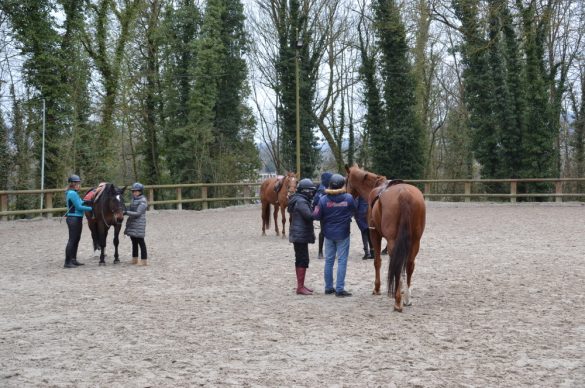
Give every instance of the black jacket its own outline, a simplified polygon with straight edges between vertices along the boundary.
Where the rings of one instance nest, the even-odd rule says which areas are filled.
[[[289,242],[294,243],[315,243],[315,236],[313,223],[312,210],[310,200],[305,196],[296,192],[294,195],[289,198],[288,207],[288,211],[290,215]]]

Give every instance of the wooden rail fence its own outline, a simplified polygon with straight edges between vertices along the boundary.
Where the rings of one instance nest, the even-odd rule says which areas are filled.
[[[421,188],[426,199],[451,200],[463,200],[469,203],[472,199],[477,200],[496,198],[508,199],[514,203],[519,197],[527,200],[541,198],[548,199],[553,198],[557,202],[561,202],[565,199],[585,201],[585,192],[569,192],[563,191],[564,186],[571,184],[585,187],[585,178],[532,178],[528,179],[451,179],[429,180],[413,180],[407,181]],[[144,186],[148,198],[149,210],[153,210],[159,205],[175,205],[177,210],[182,210],[183,204],[192,203],[201,203],[201,209],[207,209],[210,202],[244,203],[252,203],[259,200],[258,189],[262,182],[252,182],[248,183],[220,183],[210,184],[206,183],[161,185],[154,185]],[[57,214],[62,215],[67,209],[63,207],[53,207],[55,195],[64,196],[64,189],[47,189],[43,190],[16,190],[0,191],[0,220],[6,220],[11,217],[38,214],[51,217]],[[17,196],[35,196],[44,196],[44,209],[16,209]],[[208,197],[209,187],[237,187],[238,195],[230,197]],[[518,186],[523,184],[545,184],[550,187],[547,192],[519,192]],[[155,200],[155,190],[175,190],[174,199]],[[194,198],[184,198],[183,193],[185,189],[200,189],[200,197]],[[508,185],[508,192],[490,192],[489,185]],[[445,192],[445,186],[457,187],[458,192]]]

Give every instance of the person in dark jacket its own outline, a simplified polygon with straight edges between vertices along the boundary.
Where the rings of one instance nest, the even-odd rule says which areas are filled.
[[[362,239],[364,253],[363,260],[370,259],[374,259],[374,250],[373,250],[370,238],[368,220],[367,221],[368,205],[369,207],[367,200],[360,196],[356,202],[356,207],[355,218],[357,225],[360,230]]]
[[[316,189],[313,183],[310,179],[303,179],[298,183],[296,193],[291,196],[288,201],[288,211],[290,214],[291,221],[289,229],[289,242],[293,243],[295,254],[295,263],[297,283],[296,293],[300,295],[312,295],[313,290],[305,286],[304,281],[305,281],[306,271],[309,266],[309,258],[308,243],[315,243],[315,236],[313,222],[311,201],[315,193]]]
[[[144,187],[141,183],[137,182],[131,186],[132,200],[128,209],[124,212],[128,217],[124,234],[130,236],[132,243],[132,264],[135,264],[139,266],[147,266],[147,251],[145,243],[146,211],[148,206],[147,201],[143,194]],[[138,249],[140,246],[140,262],[138,259]]]
[[[330,179],[333,174],[329,172],[325,172],[321,174],[321,182],[317,190],[313,200],[313,208],[315,208],[320,200],[325,194],[325,190],[328,188]],[[318,259],[324,259],[323,252],[324,237],[323,232],[323,226],[321,223],[320,227],[318,245]]]
[[[92,211],[92,207],[84,205],[83,202],[78,193],[80,188],[81,180],[78,175],[71,175],[68,179],[69,186],[66,192],[66,202],[68,209],[65,215],[69,233],[68,241],[66,246],[65,255],[65,261],[64,268],[74,268],[78,266],[85,265],[77,260],[77,255],[78,247],[82,232],[82,227],[84,212],[88,211]]]
[[[322,221],[324,237],[325,237],[325,266],[324,270],[325,290],[325,294],[331,294],[335,293],[337,297],[345,297],[353,295],[344,289],[348,255],[349,254],[350,234],[350,228],[351,220],[355,211],[355,205],[352,195],[345,193],[345,178],[339,174],[335,174],[330,178],[329,187],[326,191],[326,195],[320,199],[313,212],[313,218]],[[333,268],[336,256],[338,260],[336,287],[333,289]]]

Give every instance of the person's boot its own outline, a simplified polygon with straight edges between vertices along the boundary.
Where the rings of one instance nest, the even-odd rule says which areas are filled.
[[[365,247],[364,250],[364,257],[363,255],[362,260],[366,260],[370,258],[368,254],[368,251]]]
[[[375,253],[373,249],[370,249],[369,258],[370,259],[375,259]]]
[[[76,268],[77,266],[72,263],[71,260],[72,259],[65,259],[64,269],[65,268]]]
[[[75,258],[72,258],[74,259],[71,259],[71,263],[75,266],[81,266],[85,264],[80,262]]]
[[[148,265],[147,260],[148,259],[141,259],[139,264],[137,265],[142,266],[146,266]]]
[[[306,268],[298,267],[296,267],[297,287],[296,293],[300,295],[312,295],[312,290],[310,290],[304,286],[304,281],[306,273]]]
[[[132,257],[132,259],[131,264],[135,264],[134,265],[138,264],[139,259],[137,258],[139,257]]]

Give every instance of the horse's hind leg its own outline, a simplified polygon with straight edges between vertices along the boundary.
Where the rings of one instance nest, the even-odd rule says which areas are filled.
[[[411,283],[412,275],[414,271],[415,267],[415,260],[419,250],[420,246],[420,241],[415,241],[413,244],[411,254],[409,257],[405,270],[406,274],[406,284],[404,288],[404,306],[411,306],[412,304],[411,299],[410,301],[411,295]]]

